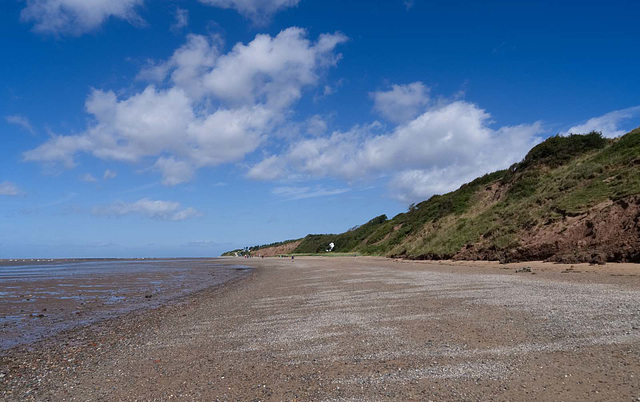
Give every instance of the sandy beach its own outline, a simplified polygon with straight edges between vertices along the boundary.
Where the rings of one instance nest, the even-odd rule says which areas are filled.
[[[640,267],[632,265],[574,266],[536,263],[507,265],[461,262],[413,262],[374,258],[327,258],[307,257],[294,259],[224,259],[223,264],[242,264],[255,268],[251,275],[193,293],[175,302],[69,330],[42,341],[5,350],[0,361],[0,394],[4,400],[459,400],[547,400],[640,401]]]

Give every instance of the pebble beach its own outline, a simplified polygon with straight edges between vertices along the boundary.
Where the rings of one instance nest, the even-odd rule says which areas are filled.
[[[241,260],[252,273],[188,294],[173,302],[70,329],[40,341],[4,350],[0,363],[0,394],[4,400],[472,400],[610,400],[636,401],[640,396],[640,271],[631,266],[584,267],[537,263],[526,270],[516,265],[412,262],[362,257],[298,257],[294,261],[275,258]],[[222,264],[237,265],[240,259],[225,259]]]

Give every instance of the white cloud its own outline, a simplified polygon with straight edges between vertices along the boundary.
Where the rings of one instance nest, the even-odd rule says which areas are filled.
[[[11,115],[9,116],[5,116],[5,120],[9,123],[16,125],[22,128],[32,134],[35,134],[35,131],[32,126],[30,122],[26,117],[19,115]]]
[[[255,165],[248,171],[247,176],[248,178],[256,180],[274,180],[286,175],[286,162],[283,158],[273,155],[263,159],[263,160]]]
[[[111,17],[125,20],[134,23],[138,23],[142,21],[135,11],[137,7],[142,5],[144,0],[27,0],[27,5],[21,12],[21,21],[34,23],[33,31],[41,33],[52,34],[60,34],[65,33],[77,35],[91,31],[100,27],[104,21]]]
[[[139,215],[153,219],[173,221],[182,221],[191,218],[200,216],[203,214],[192,207],[182,208],[180,203],[171,201],[153,200],[144,198],[132,203],[117,202],[110,205],[95,207],[92,211],[93,215],[100,216],[112,216]]]
[[[539,123],[494,129],[490,127],[490,115],[474,104],[461,100],[431,107],[413,120],[401,125],[389,132],[380,132],[381,125],[357,126],[347,132],[334,132],[330,135],[316,138],[308,138],[292,143],[282,155],[273,155],[252,167],[247,174],[250,178],[268,180],[304,174],[309,177],[339,177],[350,181],[373,177],[390,176],[389,185],[395,197],[404,200],[421,200],[433,194],[449,191],[482,174],[506,167],[522,158],[537,141],[542,130]]]
[[[86,109],[96,121],[81,135],[54,136],[38,147],[24,153],[24,160],[53,163],[58,162],[68,167],[75,166],[74,155],[79,152],[89,153],[99,158],[130,162],[153,161],[153,167],[163,173],[163,183],[173,185],[190,180],[197,169],[242,160],[246,154],[252,152],[275,130],[285,124],[295,102],[301,98],[304,88],[317,84],[323,70],[335,64],[339,58],[334,52],[336,46],[347,39],[341,34],[322,34],[316,42],[309,41],[304,30],[290,27],[274,37],[260,34],[249,44],[236,44],[229,53],[220,56],[217,39],[194,35],[189,36],[185,45],[175,51],[171,58],[144,71],[140,77],[158,81],[157,85],[149,85],[143,91],[120,99],[113,91],[93,90],[86,103]]]
[[[139,79],[161,82],[168,76],[176,88],[180,88],[191,98],[197,100],[206,95],[206,91],[203,87],[203,76],[214,67],[219,56],[219,48],[223,45],[219,37],[207,37],[200,35],[189,34],[186,43],[175,51],[171,57],[166,61],[142,70],[138,76]]]
[[[81,176],[80,179],[81,180],[85,182],[96,182],[98,181],[92,174],[88,173]]]
[[[163,91],[150,86],[140,93],[120,101],[113,92],[93,91],[86,103],[86,109],[97,119],[97,124],[89,128],[84,134],[75,136],[55,136],[37,148],[26,152],[24,156],[26,161],[61,162],[69,168],[75,165],[73,157],[78,151],[90,152],[100,158],[134,162],[144,156],[157,154],[165,149],[177,146],[186,127],[194,118],[190,102],[182,90],[174,89]]]
[[[329,196],[341,194],[350,191],[346,188],[328,189],[319,186],[313,187],[290,187],[284,186],[282,187],[277,187],[272,190],[272,194],[291,200],[297,200],[309,198]]]
[[[268,21],[273,14],[283,9],[296,6],[299,2],[299,0],[200,0],[201,3],[221,8],[230,9],[234,9],[242,15],[250,19],[255,23],[264,23]]]
[[[106,169],[103,175],[103,180],[106,180],[115,178],[117,176],[117,172]]]
[[[187,26],[189,22],[189,11],[185,9],[179,8],[177,8],[175,14],[175,20],[173,24],[171,25],[171,29],[176,32]]]
[[[290,28],[280,32],[275,38],[265,34],[259,35],[248,45],[236,44],[229,54],[220,56],[215,66],[204,78],[203,85],[218,98],[237,104],[252,104],[259,101],[270,108],[281,109],[286,108],[301,97],[301,91],[305,86],[315,84],[319,78],[318,73],[321,68],[335,65],[341,56],[333,53],[336,46],[347,40],[343,34],[322,34],[316,43],[311,43],[305,36],[305,31],[299,28]]]
[[[414,201],[426,198],[429,194],[444,194],[450,190],[450,183],[459,181],[458,173],[455,168],[450,170],[444,169],[434,171],[414,169],[402,171],[394,176],[390,182],[390,187],[397,198],[403,201]]]
[[[328,128],[328,123],[323,117],[318,115],[315,115],[306,120],[306,130],[310,135],[318,136],[326,133]]]
[[[372,92],[370,95],[374,101],[374,109],[389,121],[397,123],[404,123],[414,118],[421,113],[429,102],[429,89],[421,82],[416,82],[406,85],[393,85],[391,89],[387,91]]]
[[[640,116],[640,106],[636,106],[620,110],[614,111],[598,117],[592,118],[583,124],[572,127],[565,132],[564,135],[571,134],[585,134],[594,131],[602,132],[603,136],[612,138],[626,134],[630,130],[622,129],[620,124],[624,121]]]
[[[176,212],[176,213],[171,216],[171,220],[174,221],[181,221],[194,217],[202,216],[203,214],[197,210],[191,207],[184,209]]]
[[[403,2],[407,11],[411,9],[415,4],[415,0],[404,0],[404,2]]]
[[[163,157],[159,157],[154,166],[157,169],[162,172],[163,178],[162,182],[164,185],[171,186],[190,181],[192,179],[194,172],[192,167],[187,162],[181,161],[177,161],[172,157],[167,158]]]
[[[11,196],[17,196],[22,194],[21,190],[18,187],[15,183],[9,181],[5,181],[0,183],[0,195]]]

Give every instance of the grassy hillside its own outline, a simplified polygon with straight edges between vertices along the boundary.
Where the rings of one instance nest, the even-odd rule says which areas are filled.
[[[604,139],[599,133],[552,137],[533,148],[522,161],[507,169],[483,176],[450,193],[433,196],[389,220],[384,214],[342,234],[307,235],[292,252],[299,253],[323,253],[330,241],[335,243],[334,252],[356,252],[362,254],[393,256],[422,259],[442,259],[446,258],[518,260],[549,259],[560,261],[640,261],[640,197],[640,128],[614,140]]]

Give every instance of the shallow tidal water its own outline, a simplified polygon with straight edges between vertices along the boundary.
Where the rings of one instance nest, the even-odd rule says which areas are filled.
[[[146,260],[93,260],[3,261],[0,265],[0,349],[6,349],[19,344],[29,343],[71,328],[139,309],[154,308],[195,291],[220,284],[246,274],[249,268],[241,265],[224,263],[217,259],[178,259]]]

